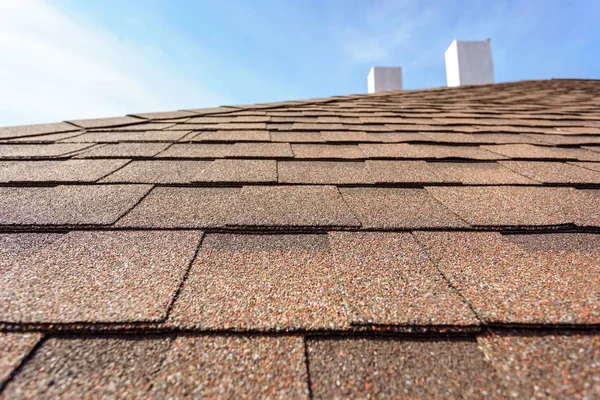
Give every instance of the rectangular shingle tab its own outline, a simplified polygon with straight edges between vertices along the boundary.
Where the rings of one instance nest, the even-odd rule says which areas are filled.
[[[212,162],[209,166],[194,177],[194,181],[198,182],[235,183],[262,183],[277,182],[277,162],[274,160],[219,159]]]
[[[0,127],[0,139],[10,138],[23,137],[37,135],[64,132],[77,131],[79,128],[67,123],[63,122],[59,123],[42,124],[18,126],[4,127]]]
[[[481,147],[492,152],[513,158],[526,159],[558,159],[586,161],[600,161],[600,154],[595,153],[584,149],[574,148],[565,148],[538,146],[527,144],[514,144],[510,145],[483,145]]]
[[[149,131],[137,131],[127,132],[123,131],[113,132],[88,132],[78,136],[62,140],[62,142],[80,142],[103,143],[137,142],[150,142],[177,141],[189,132],[183,131]]]
[[[86,128],[102,128],[107,127],[120,126],[131,125],[145,122],[145,119],[128,116],[122,117],[106,118],[94,119],[78,120],[66,121],[79,127]]]
[[[416,232],[417,237],[428,249],[434,261],[453,285],[470,304],[485,323],[534,324],[598,324],[600,320],[600,311],[597,306],[600,283],[600,271],[593,265],[598,265],[600,250],[600,236],[592,234],[554,234],[517,236],[488,232]]]
[[[4,162],[0,161],[0,182],[93,182],[98,180],[126,164],[130,160],[64,160],[62,161],[8,161]]]
[[[313,399],[350,398],[474,398],[501,397],[501,387],[496,377],[496,373],[486,360],[474,340],[414,339],[344,338],[340,339],[316,339],[308,341],[308,351]]]
[[[318,144],[291,144],[295,158],[310,159],[361,159],[366,158],[365,155],[357,145],[340,145]]]
[[[183,183],[190,183],[195,181],[198,175],[210,165],[211,161],[184,161],[180,160],[176,161],[164,160],[158,161],[134,161],[103,179],[102,182],[123,183],[152,183],[156,184],[165,183],[172,184]]]
[[[201,234],[197,232],[140,231],[136,232],[80,232],[70,233],[45,247],[43,251],[22,260],[9,261],[4,267],[6,271],[0,281],[2,297],[0,312],[2,321],[21,322],[75,322],[86,321],[101,322],[156,321],[164,318],[199,243]]]
[[[574,165],[562,162],[520,161],[504,161],[500,164],[522,175],[540,182],[547,183],[600,183],[600,173]]]
[[[117,144],[103,144],[97,145],[77,155],[77,158],[95,158],[118,157],[153,157],[169,147],[169,143],[119,143]]]
[[[279,183],[286,183],[325,184],[364,184],[373,182],[364,162],[347,162],[325,161],[280,161],[278,165]]]
[[[600,196],[596,196],[590,191],[577,190],[572,188],[503,186],[501,187],[427,187],[426,190],[449,209],[471,224],[478,225],[506,226],[513,225],[553,225],[574,223],[580,225],[590,225],[595,226],[600,224]]]
[[[502,163],[492,162],[484,162],[480,163],[468,162],[445,162],[441,163],[435,163],[434,166],[442,173],[463,184],[485,184],[489,185],[512,184],[536,184],[536,181],[505,168]]]
[[[233,141],[231,142],[240,141],[269,141],[270,139],[269,131],[265,130],[257,130],[249,131],[239,130],[241,131],[233,130],[223,131],[210,131],[202,132],[191,138],[191,141],[195,142],[212,141]]]
[[[485,150],[477,146],[453,146],[431,145],[421,145],[401,143],[382,144],[376,143],[366,143],[364,144],[359,144],[359,146],[369,158],[421,158],[444,159],[446,158],[459,159],[490,160],[507,158],[505,157]]]
[[[437,163],[431,163],[423,161],[408,161],[386,160],[367,160],[366,163],[368,169],[375,182],[380,183],[445,183],[458,182],[459,180],[452,177],[443,170],[439,168]]]
[[[22,333],[0,332],[0,352],[2,355],[0,358],[0,386],[2,386],[21,363],[25,359],[42,337],[42,334],[38,333]]]
[[[464,227],[468,225],[451,211],[438,202],[423,189],[395,188],[366,188],[340,188],[343,198],[360,221],[362,226],[372,228],[407,228],[436,227],[440,228],[455,227]]]
[[[0,215],[0,224],[5,225],[101,225],[112,224],[132,207],[150,190],[151,186],[147,185],[77,185],[73,186],[39,187],[0,187],[0,201],[3,205]]]
[[[33,159],[54,158],[63,156],[67,156],[74,153],[90,147],[92,144],[76,143],[54,143],[50,144],[0,144],[0,159]]]

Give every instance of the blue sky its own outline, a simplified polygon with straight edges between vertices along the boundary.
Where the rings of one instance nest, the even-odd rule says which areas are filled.
[[[444,52],[453,39],[466,40],[491,39],[497,81],[559,77],[600,78],[600,0],[521,0],[517,1],[469,0],[444,1],[440,0],[246,0],[196,1],[178,0],[102,0],[0,0],[0,126],[58,121],[67,119],[101,117],[132,113],[297,99],[366,92],[366,77],[372,65],[403,67],[404,88],[411,89],[445,86]]]

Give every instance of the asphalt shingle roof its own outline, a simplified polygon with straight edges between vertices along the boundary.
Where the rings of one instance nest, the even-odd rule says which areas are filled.
[[[121,117],[0,129],[0,396],[12,398],[101,397],[155,398],[210,397],[241,398],[394,398],[413,397],[500,398],[513,397],[598,398],[600,391],[600,81],[550,80],[347,96],[289,102],[137,114]]]

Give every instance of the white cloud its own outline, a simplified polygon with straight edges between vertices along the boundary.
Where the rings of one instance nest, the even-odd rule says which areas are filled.
[[[146,43],[138,43],[121,40],[109,32],[93,26],[88,22],[57,8],[42,0],[0,0],[0,126],[49,122],[71,119],[123,115],[128,113],[172,110],[180,108],[196,108],[230,103],[231,99],[220,97],[193,80],[169,72],[172,61],[161,49]]]

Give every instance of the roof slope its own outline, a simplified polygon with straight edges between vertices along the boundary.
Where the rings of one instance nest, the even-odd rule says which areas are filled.
[[[220,107],[0,129],[0,384],[5,398],[49,398],[74,396],[147,398],[214,397],[324,398],[389,397],[600,397],[600,81],[554,80],[349,96],[246,106]]]

